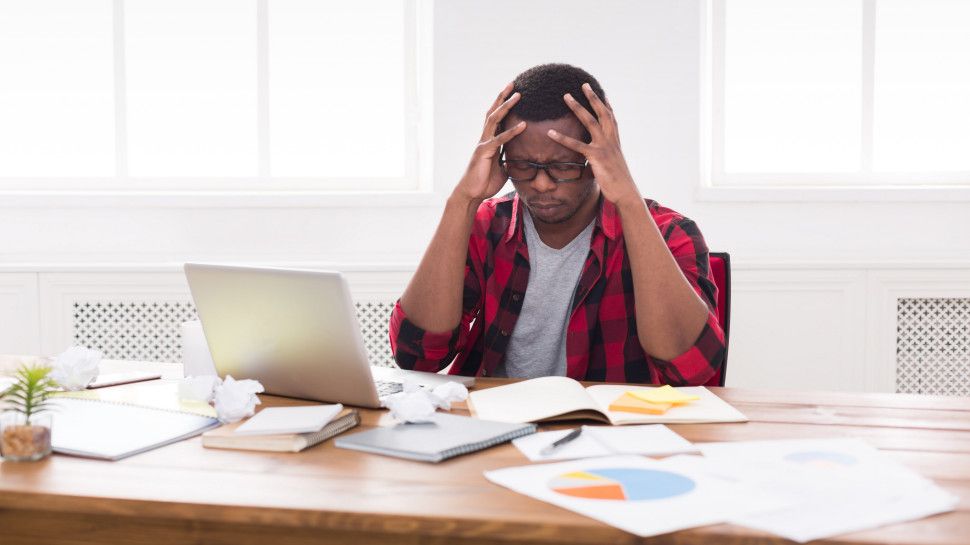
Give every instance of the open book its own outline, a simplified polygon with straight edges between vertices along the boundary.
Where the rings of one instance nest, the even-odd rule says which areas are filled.
[[[663,414],[647,414],[609,410],[610,405],[628,391],[649,390],[654,387],[633,385],[597,385],[584,387],[577,381],[567,377],[553,376],[533,379],[501,386],[473,391],[469,397],[468,406],[473,415],[482,419],[509,422],[534,422],[556,420],[590,419],[613,424],[741,422],[747,422],[746,416],[702,386],[676,388],[682,393],[700,397],[696,401],[672,407]]]

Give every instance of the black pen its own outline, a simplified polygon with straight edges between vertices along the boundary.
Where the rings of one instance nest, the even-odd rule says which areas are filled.
[[[540,450],[540,455],[547,456],[553,453],[557,449],[563,445],[570,442],[579,437],[582,431],[582,427],[578,427],[566,435]]]

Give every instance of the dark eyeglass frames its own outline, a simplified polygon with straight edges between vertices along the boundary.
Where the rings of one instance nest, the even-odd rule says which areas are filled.
[[[534,180],[537,176],[539,169],[543,169],[549,177],[557,183],[577,181],[582,178],[585,169],[588,165],[588,161],[583,163],[567,162],[538,163],[526,160],[509,160],[502,154],[500,162],[503,172],[512,182],[526,182]]]

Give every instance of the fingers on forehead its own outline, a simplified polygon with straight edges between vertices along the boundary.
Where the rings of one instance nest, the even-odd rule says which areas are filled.
[[[567,105],[577,117],[582,124],[588,129],[593,125],[597,124],[597,118],[573,96],[568,94],[567,93],[565,101]]]
[[[579,153],[585,155],[584,151],[587,147],[587,144],[554,130],[551,130],[546,133],[550,138],[567,148]]]

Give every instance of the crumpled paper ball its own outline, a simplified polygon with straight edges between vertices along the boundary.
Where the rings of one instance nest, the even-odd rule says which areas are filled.
[[[215,388],[221,383],[221,379],[217,376],[211,375],[203,375],[205,376],[189,377],[185,378],[180,381],[178,387],[180,399],[204,402],[209,403],[213,400]]]
[[[439,385],[432,390],[432,395],[438,399],[438,406],[446,410],[451,410],[451,403],[465,401],[468,397],[469,393],[466,386],[457,382],[452,381]]]
[[[214,388],[214,406],[219,420],[223,423],[232,423],[255,414],[255,407],[260,402],[256,394],[264,391],[263,385],[256,380],[246,379],[236,381],[231,375],[227,375],[224,381]]]
[[[400,422],[413,423],[427,422],[432,414],[439,408],[450,410],[451,403],[467,399],[469,390],[463,385],[456,382],[448,382],[440,385],[429,391],[412,381],[405,379],[403,383],[403,391],[387,397],[384,402],[393,417]]]
[[[64,389],[73,391],[82,390],[98,376],[98,366],[102,358],[102,352],[79,346],[73,346],[53,359],[50,377]]]

